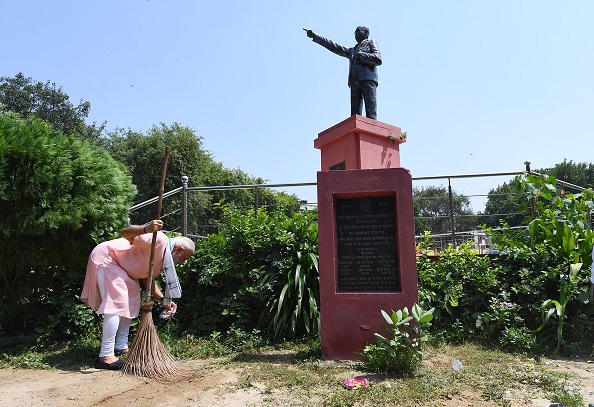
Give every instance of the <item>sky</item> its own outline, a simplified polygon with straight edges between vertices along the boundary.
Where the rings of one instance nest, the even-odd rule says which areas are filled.
[[[552,167],[566,159],[577,163],[593,161],[594,107],[594,2],[538,0],[374,1],[328,0],[277,1],[121,0],[0,0],[0,77],[13,77],[20,72],[36,81],[56,83],[76,106],[81,100],[92,103],[88,122],[107,123],[107,131],[123,128],[144,133],[154,125],[179,123],[194,130],[214,159],[228,168],[238,168],[271,184],[315,182],[320,166],[320,152],[312,145],[318,134],[349,117],[348,61],[312,42],[303,31],[305,27],[348,47],[355,46],[354,29],[361,24],[368,27],[382,54],[377,93],[378,120],[407,131],[407,142],[399,146],[401,165],[417,177],[522,171],[527,160],[533,169]],[[477,197],[508,180],[510,176],[450,180],[454,191]],[[315,186],[285,189],[310,202],[317,202]],[[448,180],[413,181],[413,186],[446,185]],[[483,210],[485,197],[472,198],[474,212]]]

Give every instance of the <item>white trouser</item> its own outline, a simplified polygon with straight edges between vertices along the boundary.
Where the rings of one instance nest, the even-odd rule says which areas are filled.
[[[128,318],[110,314],[104,314],[103,317],[102,342],[99,357],[112,356],[114,355],[114,349],[119,349],[117,350],[128,348],[128,343],[129,331],[131,323],[131,319]],[[103,269],[99,266],[97,282],[99,290],[102,298],[105,296],[104,276]]]

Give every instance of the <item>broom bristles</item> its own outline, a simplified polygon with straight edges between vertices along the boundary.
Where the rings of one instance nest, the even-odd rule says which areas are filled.
[[[132,375],[146,377],[160,381],[172,381],[184,371],[176,362],[162,344],[158,335],[153,321],[151,309],[152,303],[142,305],[142,313],[137,332],[130,347],[129,352],[122,368],[122,373]]]

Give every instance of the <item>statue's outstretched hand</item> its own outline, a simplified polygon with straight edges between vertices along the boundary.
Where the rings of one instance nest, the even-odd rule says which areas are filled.
[[[314,37],[314,32],[311,30],[303,28],[304,31],[306,31],[307,37],[312,38]]]

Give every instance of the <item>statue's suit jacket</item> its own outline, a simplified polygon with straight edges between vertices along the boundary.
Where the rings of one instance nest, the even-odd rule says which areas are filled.
[[[378,76],[376,66],[381,65],[381,55],[379,49],[375,40],[371,39],[367,39],[362,41],[353,47],[349,48],[336,43],[324,37],[314,33],[313,41],[338,55],[349,59],[350,63],[349,72],[348,85],[351,86],[352,81],[373,81],[377,86],[378,80]]]

